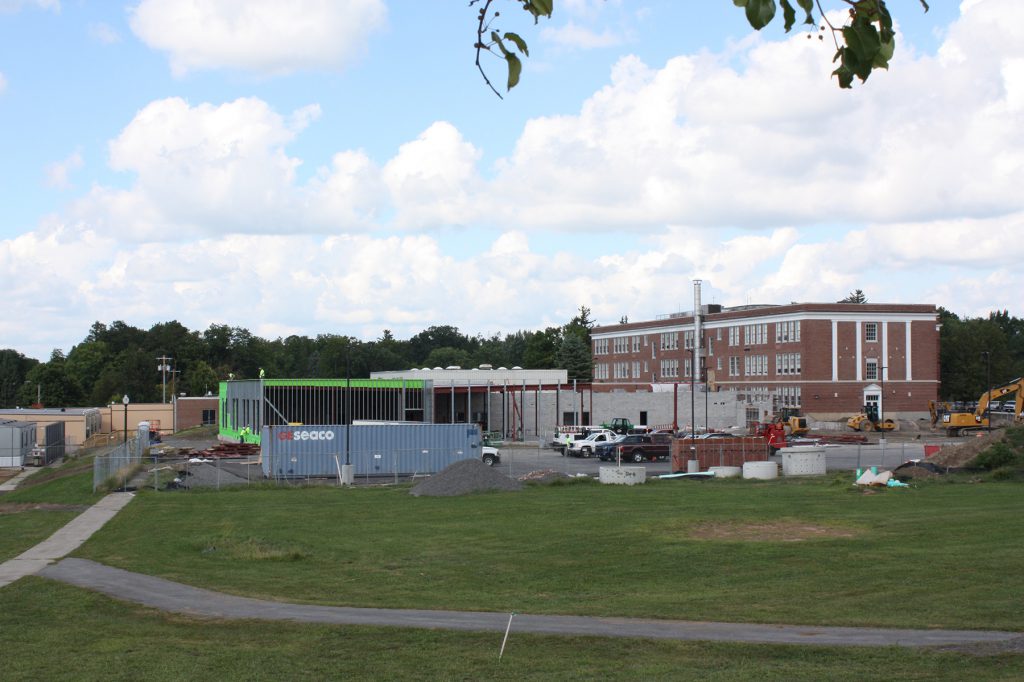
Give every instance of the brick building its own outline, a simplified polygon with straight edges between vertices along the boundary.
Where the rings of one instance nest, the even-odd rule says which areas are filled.
[[[695,359],[695,320],[692,312],[647,321],[597,327],[592,332],[595,384],[682,383],[706,381],[711,391],[728,387],[759,401],[768,400],[777,408],[792,407],[819,419],[841,418],[859,412],[864,404],[876,404],[884,415],[912,419],[927,416],[927,402],[937,398],[939,382],[939,325],[935,305],[832,303],[796,303],[788,305],[765,305],[725,308],[715,305],[703,306],[700,356]]]

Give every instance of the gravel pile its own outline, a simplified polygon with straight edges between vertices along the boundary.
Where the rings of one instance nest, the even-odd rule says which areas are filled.
[[[244,478],[233,474],[223,468],[219,469],[214,465],[203,463],[191,463],[187,470],[180,471],[178,476],[181,480],[179,487],[187,489],[202,488],[211,488],[247,485],[248,481]]]
[[[514,491],[522,489],[522,483],[512,479],[485,465],[478,459],[467,459],[453,463],[442,471],[415,485],[409,492],[415,496],[455,496],[478,492],[495,490],[502,491]]]

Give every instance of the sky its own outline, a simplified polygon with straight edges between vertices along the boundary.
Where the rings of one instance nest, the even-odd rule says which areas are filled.
[[[141,328],[173,319],[195,330],[228,323],[267,338],[338,333],[372,341],[387,330],[404,339],[434,324],[485,335],[564,324],[585,304],[600,325],[692,310],[692,279],[702,279],[705,304],[833,302],[860,288],[871,302],[937,304],[965,317],[1003,309],[1024,317],[1024,134],[1024,3],[1019,0],[932,0],[929,13],[911,0],[890,1],[899,34],[891,69],[843,91],[830,76],[834,46],[813,28],[784,33],[780,19],[757,34],[730,0],[556,0],[553,17],[534,24],[513,0],[497,0],[496,29],[518,32],[530,46],[520,85],[499,100],[474,66],[476,10],[464,0],[129,0],[128,4],[79,0],[0,0],[0,345],[43,360],[82,341],[93,323],[120,320]],[[504,63],[485,53],[483,65],[494,83],[504,83]]]

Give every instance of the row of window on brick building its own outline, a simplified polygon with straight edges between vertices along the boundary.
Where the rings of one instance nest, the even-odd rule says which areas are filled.
[[[680,333],[683,338],[683,348],[690,351],[694,348],[694,331],[668,332],[660,334],[657,346],[649,343],[648,335],[638,335],[618,337],[611,339],[602,339],[594,341],[594,355],[616,354],[635,353],[641,352],[641,347],[650,347],[653,359],[656,348],[662,350],[679,350]],[[709,355],[713,355],[714,344],[725,340],[729,347],[763,345],[769,342],[768,322],[716,329],[707,335],[705,342]],[[775,339],[776,344],[800,341],[800,320],[774,323]],[[874,340],[869,333],[867,341]],[[867,330],[876,336],[877,331]]]
[[[595,379],[638,379],[648,374],[651,369],[648,361],[634,361],[595,364]],[[728,357],[728,377],[749,376],[769,376],[769,356],[764,354]],[[668,379],[692,376],[693,367],[691,358],[686,358],[681,361],[677,359],[663,359],[658,362],[657,376]],[[775,355],[775,376],[792,376],[801,374],[801,353],[782,353]],[[715,371],[720,372],[725,371],[722,356],[715,359]],[[866,378],[872,379],[872,368],[870,359]],[[873,371],[877,375],[877,364]]]

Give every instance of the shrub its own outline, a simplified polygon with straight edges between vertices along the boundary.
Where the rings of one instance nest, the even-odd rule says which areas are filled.
[[[1005,433],[1004,440],[1013,447],[1019,450],[1024,450],[1024,427],[1009,427]]]
[[[1017,464],[1021,458],[1018,450],[1005,442],[999,442],[994,444],[977,456],[973,463],[976,466],[991,470],[997,469]]]

